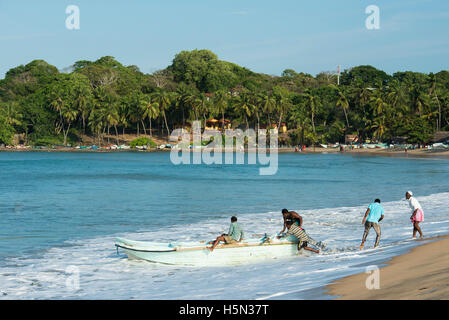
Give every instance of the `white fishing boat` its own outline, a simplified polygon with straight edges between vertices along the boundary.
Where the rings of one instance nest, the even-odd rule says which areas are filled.
[[[364,149],[365,148],[370,149],[374,149],[376,148],[376,144],[370,144],[366,143],[362,145]]]
[[[321,147],[328,149],[335,149],[340,147],[340,144],[338,143],[336,144],[327,144],[329,145],[324,144],[320,144]]]
[[[449,146],[443,143],[433,143],[431,147],[431,149],[448,149],[449,147]]]
[[[362,145],[363,148],[374,149],[384,149],[389,148],[389,145],[385,143],[366,143]]]
[[[208,249],[212,244],[204,242],[155,243],[157,242],[134,241],[117,237],[115,245],[118,249],[123,249],[130,259],[139,259],[157,263],[176,265],[205,266],[217,266],[243,264],[268,259],[272,259],[292,256],[297,255],[297,237],[291,236],[281,239],[276,239],[276,236],[268,237],[266,236],[260,239],[250,239],[234,244],[219,244],[212,252]]]

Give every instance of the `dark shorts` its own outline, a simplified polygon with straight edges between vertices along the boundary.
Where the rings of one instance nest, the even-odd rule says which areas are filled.
[[[298,250],[302,249],[303,248],[308,247],[308,242],[306,241],[299,240],[298,245]]]

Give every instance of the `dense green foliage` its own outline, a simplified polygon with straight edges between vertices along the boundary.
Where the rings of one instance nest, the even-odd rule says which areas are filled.
[[[0,115],[0,144],[9,144],[11,143],[14,132],[13,128],[8,124],[5,117],[1,114]]]
[[[134,148],[137,146],[149,146],[153,148],[157,147],[156,143],[151,139],[146,137],[139,137],[141,138],[137,138],[131,141],[130,146],[130,147]]]
[[[356,134],[363,140],[392,141],[401,136],[411,143],[424,143],[429,141],[436,130],[449,130],[449,71],[428,74],[413,72],[400,72],[390,75],[371,66],[360,66],[343,71],[339,86],[335,74],[326,72],[314,76],[287,69],[279,77],[256,73],[232,63],[219,60],[215,54],[207,50],[181,51],[175,56],[171,65],[152,74],[144,74],[135,66],[125,66],[110,56],[103,57],[95,61],[75,61],[71,73],[62,73],[44,61],[36,60],[9,70],[0,82],[0,143],[11,143],[14,134],[22,134],[29,144],[72,144],[80,142],[84,134],[98,139],[98,144],[106,143],[105,136],[115,135],[118,142],[121,134],[167,134],[175,128],[187,125],[194,120],[201,120],[204,127],[206,120],[212,118],[232,120],[233,127],[252,128],[269,127],[286,123],[289,131],[284,139],[293,144],[306,144],[344,141],[345,134]]]

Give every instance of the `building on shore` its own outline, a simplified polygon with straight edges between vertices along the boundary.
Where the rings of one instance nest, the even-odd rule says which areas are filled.
[[[449,143],[449,131],[436,131],[432,140],[433,143]]]
[[[358,135],[352,135],[349,134],[345,135],[345,144],[350,144],[357,143],[359,140]]]

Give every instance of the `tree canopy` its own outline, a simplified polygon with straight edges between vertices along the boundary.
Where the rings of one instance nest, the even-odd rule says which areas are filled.
[[[266,128],[285,124],[289,130],[289,143],[310,144],[343,141],[346,134],[356,134],[362,139],[382,141],[392,141],[397,137],[405,137],[409,143],[428,143],[436,130],[449,130],[449,70],[428,74],[410,71],[389,74],[372,66],[357,66],[342,72],[339,86],[335,72],[323,71],[315,76],[288,68],[278,76],[257,73],[233,63],[220,60],[217,55],[208,50],[193,50],[179,52],[167,68],[148,74],[142,73],[136,65],[126,66],[110,56],[102,57],[95,61],[81,60],[74,63],[69,72],[62,72],[41,59],[10,69],[0,81],[0,143],[11,143],[14,134],[23,134],[28,143],[35,144],[56,143],[75,143],[81,141],[83,135],[95,137],[99,143],[105,143],[103,137],[112,132],[117,137],[125,132],[139,135],[156,133],[166,135],[175,128],[187,125],[195,120],[201,120],[204,128],[207,120],[213,117],[220,119],[223,127],[225,119],[231,120],[234,127]]]

